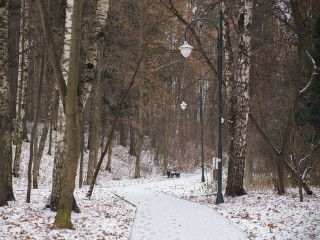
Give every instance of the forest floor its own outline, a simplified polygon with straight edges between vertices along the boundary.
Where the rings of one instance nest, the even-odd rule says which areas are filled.
[[[97,184],[90,200],[85,197],[88,187],[84,186],[75,190],[75,196],[81,210],[80,214],[72,213],[72,219],[75,230],[52,229],[55,213],[44,208],[51,190],[51,180],[53,161],[53,157],[49,155],[44,155],[41,165],[39,180],[39,189],[32,189],[31,203],[26,204],[27,174],[27,165],[29,158],[29,144],[24,142],[22,155],[21,178],[14,178],[14,190],[16,201],[10,202],[8,206],[0,208],[0,240],[5,239],[109,239],[129,240],[137,210],[135,206],[115,194],[116,189],[144,184],[148,191],[155,193],[162,193],[193,202],[198,202],[209,207],[230,221],[244,232],[252,239],[277,239],[281,240],[288,239],[320,239],[320,188],[312,188],[315,194],[311,196],[304,195],[304,202],[299,202],[298,189],[287,189],[287,193],[283,196],[279,196],[272,190],[251,191],[245,196],[234,198],[224,197],[225,204],[214,205],[215,197],[211,187],[210,174],[206,172],[206,183],[200,181],[201,177],[199,173],[181,173],[181,178],[168,179],[160,174],[160,168],[152,164],[153,156],[151,152],[143,151],[142,160],[142,178],[133,180],[134,166],[134,158],[128,155],[128,150],[120,146],[114,146],[112,165],[112,174],[102,169],[99,175]],[[203,237],[200,232],[198,240],[207,240]]]

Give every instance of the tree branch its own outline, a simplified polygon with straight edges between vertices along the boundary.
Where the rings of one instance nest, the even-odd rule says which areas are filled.
[[[53,39],[54,39],[52,30],[49,17],[50,16],[48,10],[46,3],[46,1],[42,0],[38,0],[39,10],[40,8],[41,21],[44,33],[44,37],[46,42],[47,49],[50,60],[54,75],[54,77],[58,90],[59,90],[59,94],[65,110],[66,98],[67,88],[62,72],[61,66],[56,48],[55,44]]]
[[[169,4],[167,3],[163,0],[160,1],[165,5],[165,7],[173,13],[186,27],[188,26],[198,45],[200,53],[201,53],[205,60],[208,66],[211,68],[215,75],[217,75],[217,69],[216,69],[206,53],[205,52],[202,46],[202,43],[198,35],[195,30],[195,29],[190,26],[189,26],[189,22],[185,19],[175,7],[172,2],[172,0],[169,1]]]
[[[254,116],[253,116],[251,112],[249,112],[249,117],[252,121],[252,122],[260,134],[271,147],[276,154],[276,155],[280,155],[281,153],[275,146],[271,141],[267,134],[258,123]]]
[[[305,87],[301,90],[299,92],[299,96],[302,97],[306,95],[309,91],[311,87],[312,87],[318,76],[319,67],[317,66],[316,62],[307,49],[305,52],[309,59],[312,65],[313,70],[309,81]]]

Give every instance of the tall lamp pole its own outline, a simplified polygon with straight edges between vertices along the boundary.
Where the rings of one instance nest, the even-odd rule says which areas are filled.
[[[222,191],[222,133],[221,129],[222,119],[222,24],[223,14],[222,10],[220,10],[219,15],[219,29],[217,28],[215,24],[208,19],[204,18],[201,18],[195,19],[189,23],[185,30],[185,35],[184,44],[180,47],[180,51],[181,53],[184,57],[188,57],[191,53],[193,48],[192,46],[188,44],[186,37],[186,32],[190,25],[195,22],[201,20],[205,20],[211,22],[217,30],[218,32],[218,188],[217,193],[216,204],[224,203],[224,201]]]
[[[216,204],[224,203],[224,201],[222,193],[222,133],[221,129],[222,117],[222,22],[223,14],[222,10],[220,10],[219,15],[219,24],[218,45],[218,96],[219,100],[218,113],[218,188],[217,193]]]
[[[201,182],[205,182],[204,171],[204,145],[203,134],[204,136],[203,129],[203,103],[202,92],[203,94],[202,84],[200,84],[200,94],[199,98],[200,110],[200,116],[201,134],[201,167],[202,173]]]

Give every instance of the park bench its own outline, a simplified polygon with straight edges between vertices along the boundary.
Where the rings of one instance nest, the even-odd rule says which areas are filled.
[[[167,177],[170,178],[175,178],[173,177],[179,178],[180,177],[180,173],[178,172],[171,172],[169,169],[167,172]]]

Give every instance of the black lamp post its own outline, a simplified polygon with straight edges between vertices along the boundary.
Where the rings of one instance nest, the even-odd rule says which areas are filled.
[[[203,106],[202,89],[202,85],[200,85],[200,94],[199,98],[200,110],[200,117],[201,133],[201,165],[202,173],[201,182],[205,182],[204,171],[204,145],[203,134],[204,136],[203,129]]]
[[[217,30],[218,32],[218,188],[217,193],[216,204],[224,203],[224,201],[222,193],[222,133],[221,129],[222,119],[222,24],[223,14],[222,10],[220,10],[219,15],[219,29],[217,28],[215,24],[208,19],[204,18],[199,18],[192,21],[188,25],[185,30],[185,35],[184,44],[180,47],[180,51],[183,56],[187,57],[191,54],[193,47],[188,44],[186,37],[186,32],[188,28],[193,23],[200,20],[205,20],[211,22]]]
[[[218,43],[218,95],[219,100],[218,113],[218,187],[216,203],[217,204],[223,203],[224,201],[222,193],[222,134],[221,130],[222,118],[222,22],[223,14],[222,10],[220,10],[219,15],[219,25],[220,25],[218,37],[219,38]]]

